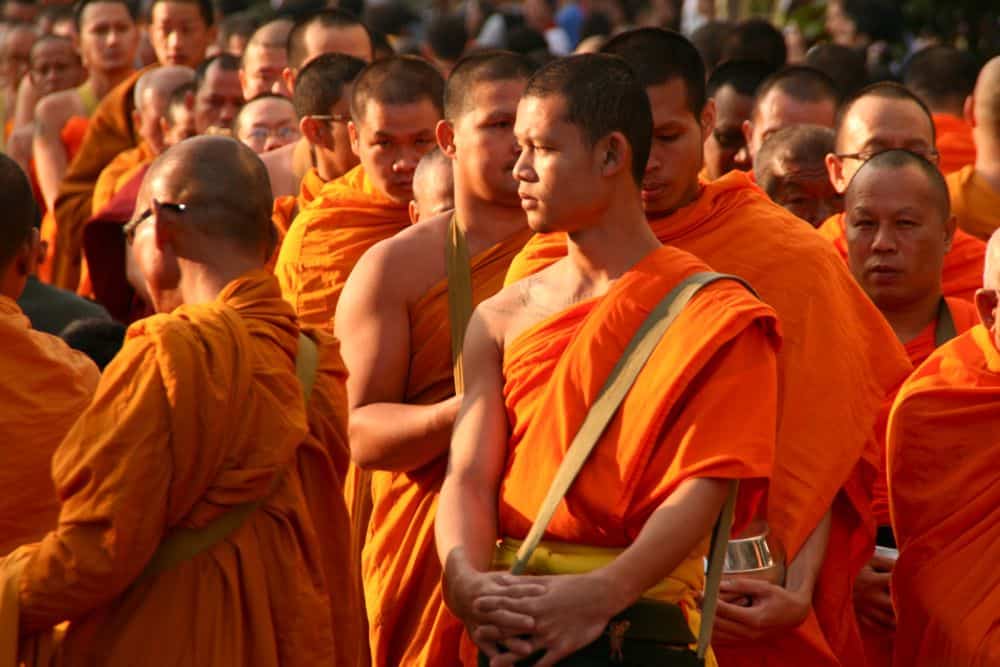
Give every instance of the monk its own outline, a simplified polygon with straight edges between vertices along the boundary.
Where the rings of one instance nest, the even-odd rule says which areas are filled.
[[[71,350],[55,336],[33,330],[27,318],[16,303],[37,261],[39,240],[35,223],[38,213],[28,180],[16,163],[6,155],[0,155],[0,205],[5,214],[0,230],[0,328],[4,342],[0,358],[0,369],[7,380],[0,387],[4,408],[0,421],[0,431],[4,436],[4,465],[0,467],[0,480],[10,492],[0,497],[0,553],[6,554],[21,544],[41,539],[58,516],[58,504],[50,475],[51,458],[62,439],[93,397],[99,378],[98,369],[83,355]]]
[[[743,171],[749,170],[752,164],[745,150],[745,139],[742,129],[743,123],[749,119],[753,109],[755,95],[758,87],[775,70],[771,65],[757,61],[732,61],[723,63],[712,72],[707,84],[708,108],[715,108],[714,128],[704,143],[705,179],[712,181],[735,169]]]
[[[210,133],[230,134],[236,116],[244,103],[238,75],[239,61],[235,56],[227,53],[221,53],[206,60],[197,68],[195,77],[194,112],[196,131],[200,134]]]
[[[323,54],[314,59],[299,72],[292,100],[297,115],[302,139],[308,143],[312,165],[302,177],[297,195],[276,196],[272,217],[283,239],[297,213],[315,198],[324,184],[340,177],[358,165],[358,158],[352,150],[347,124],[350,120],[350,85],[365,66],[365,61],[341,54]]]
[[[128,235],[159,314],[129,328],[124,348],[106,369],[95,398],[58,449],[53,460],[53,479],[61,501],[58,523],[40,542],[16,551],[0,564],[5,573],[18,569],[19,630],[23,638],[68,618],[71,624],[60,649],[67,663],[171,665],[184,664],[296,665],[347,664],[350,627],[337,628],[339,619],[350,621],[350,577],[341,569],[346,555],[333,548],[348,527],[331,453],[341,446],[346,422],[336,403],[343,398],[344,371],[334,341],[320,335],[316,343],[303,342],[293,312],[283,301],[273,277],[262,269],[273,242],[267,174],[252,151],[228,138],[206,137],[187,140],[155,162],[146,179]],[[199,545],[193,552],[176,553],[164,546],[178,540]],[[212,525],[223,516],[230,524],[222,531]]]
[[[0,134],[0,151],[4,148],[8,137],[13,129],[13,124],[18,88],[23,77],[28,73],[30,64],[30,52],[37,35],[31,24],[15,22],[0,32],[0,121],[3,130]]]
[[[653,127],[650,103],[637,76],[620,59],[593,53],[555,61],[532,76],[518,107],[515,132],[522,151],[514,170],[522,205],[532,231],[567,233],[568,256],[480,304],[470,323],[461,359],[466,382],[436,523],[438,555],[445,566],[443,586],[449,608],[463,621],[480,652],[480,664],[511,664],[557,665],[612,664],[616,654],[630,665],[671,665],[683,656],[693,665],[692,645],[701,620],[695,600],[704,582],[703,559],[711,530],[733,479],[741,481],[751,509],[760,509],[773,465],[778,388],[776,350],[778,339],[775,312],[732,279],[711,285],[692,299],[658,344],[548,526],[544,540],[520,577],[488,571],[510,568],[510,555],[531,525],[557,469],[602,385],[650,310],[685,277],[710,268],[686,252],[662,246],[646,222],[640,195]],[[630,616],[641,596],[650,626],[679,638],[672,646],[647,645],[644,657],[633,652]],[[551,550],[562,557],[552,560],[541,553]],[[710,651],[705,664],[717,664]]]
[[[422,157],[414,173],[413,188],[413,196],[408,209],[411,223],[415,224],[422,219],[428,219],[454,209],[454,188],[452,164],[447,155],[441,151],[435,150]]]
[[[992,665],[1000,663],[1000,638],[996,612],[1000,606],[1000,582],[995,564],[1000,535],[998,486],[995,481],[998,459],[996,416],[1000,401],[1000,330],[997,325],[1000,282],[1000,236],[994,234],[988,246],[984,285],[975,298],[982,323],[936,350],[902,387],[890,417],[888,447],[890,507],[900,554],[893,572],[892,591],[898,617],[895,666],[932,667],[939,665]]]
[[[296,22],[288,35],[287,46],[287,66],[282,75],[286,85],[294,94],[298,73],[315,58],[328,53],[337,53],[351,56],[368,63],[372,62],[374,56],[371,38],[367,28],[355,16],[343,10],[332,8],[310,14]],[[294,145],[277,150],[263,159],[268,170],[275,196],[280,197],[297,194],[306,174],[312,166],[310,145],[305,136]]]
[[[972,94],[978,71],[978,65],[974,56],[967,51],[944,45],[935,45],[924,48],[912,55],[905,63],[902,74],[902,82],[930,108],[935,128],[937,149],[940,157],[938,165],[944,174],[949,174],[975,163],[976,149],[971,128],[964,118],[964,101]]]
[[[966,116],[971,126],[976,149],[975,163],[947,176],[951,199],[952,210],[958,221],[959,228],[972,235],[985,240],[1000,226],[1000,56],[989,61],[981,70],[973,94],[965,103]]]
[[[346,283],[334,322],[350,372],[348,391],[351,409],[351,446],[353,462],[371,473],[372,510],[362,565],[373,666],[457,666],[461,625],[445,608],[438,583],[442,574],[433,549],[433,523],[438,491],[444,476],[449,438],[459,403],[453,371],[453,345],[448,326],[452,286],[446,259],[453,232],[463,237],[471,279],[471,307],[499,290],[510,262],[530,236],[511,171],[518,155],[512,129],[518,102],[532,68],[527,58],[504,52],[485,52],[456,64],[445,90],[445,118],[436,128],[440,151],[455,169],[456,213],[433,216],[376,245],[363,255]],[[452,322],[458,336],[464,335],[463,325]]]
[[[257,29],[249,40],[240,58],[239,78],[244,99],[250,100],[264,93],[271,93],[290,97],[291,93],[282,76],[283,71],[287,66],[286,42],[293,23],[291,19],[281,18],[269,22]]]
[[[438,71],[425,61],[414,57],[401,56],[375,62],[360,72],[352,87],[351,118],[348,127],[352,148],[360,161],[359,166],[323,186],[316,198],[297,215],[283,241],[275,269],[284,297],[292,304],[303,323],[325,330],[332,330],[333,318],[341,290],[354,265],[365,251],[379,241],[389,238],[409,226],[408,205],[412,197],[412,175],[421,157],[435,147],[435,127],[442,114],[443,81]]]
[[[805,223],[771,202],[743,173],[733,172],[711,184],[699,184],[703,141],[711,130],[711,113],[705,102],[703,65],[696,50],[684,37],[658,29],[643,29],[618,35],[604,49],[623,57],[637,70],[655,110],[653,142],[641,193],[650,227],[662,243],[694,254],[716,270],[742,276],[777,311],[785,340],[777,356],[781,397],[775,467],[770,490],[767,520],[771,536],[785,553],[788,569],[785,587],[733,577],[723,588],[726,599],[744,598],[750,607],[720,601],[714,636],[721,665],[762,665],[778,661],[814,665],[859,665],[864,658],[860,636],[852,612],[851,592],[855,575],[869,558],[875,533],[870,517],[870,482],[878,466],[874,427],[880,406],[910,370],[904,351],[878,311],[856,284],[844,264]],[[537,271],[568,252],[564,234],[537,235],[512,263],[508,282]]]
[[[890,149],[873,157],[857,171],[847,190],[845,216],[849,266],[854,277],[888,321],[906,350],[913,368],[918,368],[935,348],[978,323],[978,314],[973,304],[958,298],[944,298],[941,286],[941,268],[955,229],[955,220],[949,213],[948,195],[943,176],[933,164],[910,152]],[[862,570],[855,585],[855,603],[865,641],[867,663],[870,667],[891,666],[895,617],[890,597],[889,580],[894,561],[886,555],[878,552]],[[879,529],[877,545],[891,550],[897,546],[891,532],[883,450],[880,471],[874,489],[873,510]]]
[[[744,122],[742,127],[749,157],[753,161],[764,140],[774,132],[783,128],[806,124],[833,128],[838,100],[838,91],[833,81],[823,73],[808,67],[792,65],[780,70],[762,83],[758,90],[751,116]]]
[[[134,73],[112,89],[100,103],[91,118],[78,155],[67,168],[52,215],[43,226],[43,238],[50,244],[43,277],[53,284],[75,290],[79,283],[81,255],[80,238],[85,221],[91,215],[94,187],[102,169],[122,151],[137,146],[140,138],[132,121],[135,82],[142,73]],[[150,38],[160,65],[180,65],[194,69],[203,61],[206,47],[214,41],[214,10],[210,0],[152,0]]]
[[[79,35],[79,48],[87,67],[87,79],[80,87],[42,97],[35,110],[35,137],[33,143],[33,152],[40,185],[47,208],[52,208],[68,164],[72,161],[82,142],[88,120],[107,93],[132,74],[139,35],[129,4],[120,0],[85,0],[76,6],[75,13]]]
[[[815,227],[819,227],[829,216],[843,211],[843,201],[830,182],[825,169],[825,156],[834,150],[834,134],[831,129],[814,125],[796,125],[775,131],[766,138],[755,154],[753,166],[755,180],[771,200]]]
[[[237,114],[233,122],[233,135],[259,155],[293,143],[299,139],[300,135],[296,113],[292,101],[286,97],[270,93],[264,93],[246,103]]]
[[[935,146],[935,132],[930,111],[923,102],[904,87],[891,82],[880,82],[866,87],[844,102],[839,111],[836,132],[836,152],[826,155],[826,166],[830,180],[837,192],[844,193],[857,169],[875,154],[890,149],[906,149],[936,163],[938,156]],[[979,240],[957,229],[952,239],[951,248],[945,256],[942,285],[945,297],[958,297],[971,301],[981,279],[985,245]],[[846,262],[847,252],[843,214],[831,217],[819,227],[820,234],[832,242]]]

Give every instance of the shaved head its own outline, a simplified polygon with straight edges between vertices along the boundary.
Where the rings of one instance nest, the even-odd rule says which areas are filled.
[[[0,224],[0,270],[5,271],[11,261],[25,244],[38,220],[39,214],[27,176],[14,160],[0,152],[0,210],[4,211],[3,220]]]
[[[973,108],[977,130],[981,128],[995,143],[1000,143],[1000,55],[987,62],[980,72],[976,84],[973,96],[974,102]]]
[[[374,102],[380,105],[401,105],[412,104],[428,99],[439,112],[443,113],[443,103],[444,81],[437,69],[424,60],[413,56],[397,56],[378,61],[366,67],[358,76],[353,87],[351,105],[351,113],[356,123],[363,121],[369,103]]]
[[[884,81],[867,86],[845,101],[838,111],[835,127],[838,150],[842,147],[845,122],[851,115],[854,107],[863,100],[878,100],[904,102],[909,102],[918,107],[927,120],[926,125],[929,129],[933,145],[936,139],[931,110],[922,100],[906,87],[894,82]]]
[[[826,155],[833,151],[834,137],[831,129],[814,125],[798,125],[778,130],[765,139],[753,162],[754,175],[758,184],[773,201],[815,226],[819,226],[830,216],[842,211],[842,201],[827,177],[824,160]]]
[[[435,149],[422,157],[414,173],[413,186],[414,197],[410,207],[410,215],[412,223],[427,219],[454,208],[454,185],[451,159],[439,149]]]
[[[293,20],[289,18],[278,18],[264,24],[255,31],[251,37],[247,46],[259,46],[285,49],[287,45],[288,36],[294,24]]]
[[[1000,350],[1000,329],[997,325],[997,321],[1000,317],[1000,273],[1000,230],[996,230],[991,236],[988,242],[985,255],[983,289],[977,291],[975,301],[981,322],[991,332],[994,345]]]
[[[287,52],[288,66],[297,71],[315,57],[324,53],[341,53],[355,57],[370,63],[372,59],[372,39],[368,28],[355,16],[349,12],[334,8],[329,8],[311,14],[296,22],[287,37]]]
[[[904,85],[922,99],[933,111],[961,116],[964,101],[974,88],[978,67],[976,60],[970,53],[950,46],[937,45],[925,48],[913,54],[904,66],[902,77]]]
[[[847,198],[851,197],[856,183],[863,180],[862,174],[873,174],[877,172],[894,171],[906,168],[912,168],[922,173],[931,189],[933,205],[943,224],[951,216],[949,191],[944,177],[936,166],[921,156],[905,150],[889,150],[878,154],[871,158],[860,167],[847,190]]]
[[[172,95],[179,88],[193,84],[195,73],[193,69],[183,66],[164,66],[149,71],[141,76],[135,85],[135,112],[137,131],[155,153],[159,153],[166,147],[161,120],[166,116]]]
[[[1000,230],[996,230],[991,236],[988,242],[985,256],[984,275],[984,288],[997,290],[1000,289]]]
[[[453,122],[472,107],[471,92],[478,84],[516,80],[527,80],[536,68],[526,56],[505,51],[487,51],[477,53],[461,59],[452,70],[445,87],[444,96],[444,115],[446,119]]]

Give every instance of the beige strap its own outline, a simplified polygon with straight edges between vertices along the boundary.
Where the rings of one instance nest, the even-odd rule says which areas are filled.
[[[748,284],[737,276],[707,272],[702,272],[688,277],[671,290],[651,312],[630,341],[587,414],[560,466],[529,532],[517,554],[511,573],[522,574],[534,551],[543,538],[555,512],[654,350],[692,297],[705,286],[723,279],[738,281],[753,292]],[[724,554],[732,521],[732,507],[736,502],[734,485],[714,529],[710,553],[717,562]],[[714,618],[715,604],[713,599],[706,607],[702,619],[702,628],[708,627],[700,633],[699,642],[707,647]],[[706,588],[706,598],[717,595],[719,572],[710,559],[709,579],[716,578],[715,591]]]
[[[457,216],[453,214],[450,221],[446,260],[449,314],[454,381],[456,394],[461,394],[464,390],[464,373],[462,361],[462,351],[465,333],[473,311],[471,265],[464,232],[458,223]]]
[[[703,597],[701,621],[699,631],[697,652],[699,659],[703,659],[710,645],[718,599],[719,586],[721,581],[728,544],[733,522],[739,484],[738,480],[730,480],[727,498],[712,531]]]

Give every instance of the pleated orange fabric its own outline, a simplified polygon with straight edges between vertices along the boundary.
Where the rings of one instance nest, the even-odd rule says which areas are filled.
[[[945,177],[949,188],[952,214],[956,216],[959,228],[971,235],[986,241],[1000,225],[1000,193],[995,190],[977,174],[973,164]]]
[[[939,153],[939,167],[942,173],[946,175],[952,173],[976,162],[976,148],[972,134],[972,129],[962,118],[946,113],[933,113],[932,117],[935,128],[936,142],[936,147]]]
[[[325,184],[313,201],[299,212],[284,239],[274,270],[286,300],[293,305],[302,323],[331,333],[336,304],[348,276],[361,255],[377,242],[392,236],[409,225],[407,205],[394,202],[377,190],[365,174],[362,167],[358,166],[340,178]]]
[[[287,195],[275,198],[272,211],[272,220],[277,231],[278,241],[269,264],[272,271],[276,263],[282,243],[297,213],[306,207],[310,202],[314,200],[325,183],[319,176],[316,168],[311,168],[302,179],[298,196]]]
[[[997,546],[1000,542],[1000,486],[996,482],[996,472],[1000,467],[1000,438],[996,421],[1000,410],[1000,356],[989,330],[980,325],[937,349],[902,387],[890,417],[888,452],[890,503],[894,529],[901,553],[893,573],[892,588],[897,617],[896,667],[938,667],[944,665],[984,667],[1000,664],[1000,569],[996,565]]]
[[[328,574],[343,563],[329,550],[331,526],[323,525],[340,514],[341,530],[347,519],[338,487],[319,483],[336,477],[330,458],[321,456],[331,444],[311,442],[324,434],[317,416],[308,420],[294,366],[299,332],[292,310],[283,300],[273,275],[258,269],[228,284],[213,303],[183,306],[169,315],[155,315],[131,326],[123,350],[107,368],[90,407],[77,422],[55,455],[52,475],[61,500],[58,527],[35,546],[21,576],[19,595],[22,633],[32,633],[68,618],[71,623],[63,648],[63,664],[144,665],[210,664],[271,666],[336,664],[337,648],[331,599],[346,605],[347,594],[329,589]],[[229,537],[163,572],[136,581],[167,532],[176,527],[202,527],[239,504],[263,501]],[[327,360],[319,378],[342,382]],[[340,400],[320,387],[316,401]],[[333,427],[342,439],[345,424]],[[325,511],[313,521],[313,507]]]
[[[698,200],[668,216],[649,222],[662,243],[690,252],[718,271],[739,275],[751,283],[764,301],[776,309],[784,335],[778,358],[780,396],[777,452],[767,518],[772,532],[793,559],[826,512],[832,508],[831,540],[813,597],[813,615],[787,636],[716,653],[721,665],[766,665],[778,660],[811,665],[864,665],[863,647],[853,613],[853,578],[870,557],[874,541],[874,522],[871,516],[871,489],[878,467],[878,447],[875,434],[876,417],[888,395],[911,370],[903,349],[882,316],[829,247],[808,224],[773,203],[743,172],[732,172],[704,186]],[[536,235],[512,265],[507,281],[535,272],[566,253],[564,235]]]
[[[942,288],[945,296],[960,298],[973,303],[975,291],[982,285],[982,280],[985,256],[985,243],[960,229],[956,229],[952,242],[952,248],[945,256],[942,274]],[[843,212],[829,218],[817,229],[821,235],[832,243],[846,263],[847,260],[847,244],[845,234],[845,222]]]
[[[440,587],[441,569],[434,542],[434,519],[448,459],[444,456],[408,474],[374,470],[371,476],[372,514],[361,559],[373,666],[444,667],[459,664],[459,647],[463,626],[444,605]],[[439,281],[410,310],[410,370],[404,402],[425,405],[439,402],[455,395],[451,350],[447,279]],[[470,259],[474,305],[499,291],[511,261],[531,236],[527,229],[474,256]]]
[[[0,416],[0,432],[3,436],[3,464],[0,468],[0,481],[5,491],[0,497],[0,555],[5,555],[19,545],[39,540],[57,523],[59,504],[51,477],[51,459],[59,444],[93,398],[100,376],[98,369],[84,354],[71,349],[59,338],[34,330],[14,300],[0,295],[0,338],[3,342],[0,358],[0,375],[7,380],[0,383],[0,405],[5,406]]]

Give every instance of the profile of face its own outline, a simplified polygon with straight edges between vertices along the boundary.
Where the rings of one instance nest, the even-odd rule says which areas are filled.
[[[160,121],[164,147],[169,148],[186,139],[197,135],[193,110],[184,104],[177,104],[172,107]]]
[[[747,149],[751,162],[766,139],[778,130],[797,125],[814,125],[830,128],[834,127],[836,105],[833,100],[824,100],[816,102],[805,102],[797,99],[776,87],[768,91],[758,103],[751,120],[746,122],[743,129],[746,137]]]
[[[244,102],[237,71],[224,69],[216,62],[209,67],[200,88],[195,92],[194,105],[196,127],[199,135],[211,131],[228,131]]]
[[[237,138],[258,154],[264,153],[297,141],[300,137],[297,117],[291,102],[286,99],[265,98],[250,102],[240,113],[237,134]]]
[[[689,197],[696,193],[699,186],[697,165],[702,164],[703,146],[715,123],[715,104],[711,101],[707,102],[700,116],[696,117],[688,106],[686,85],[682,79],[675,78],[659,85],[646,87],[652,108],[654,127],[650,153],[642,186],[642,201],[648,216],[673,211]]]
[[[837,192],[845,193],[851,180],[862,164],[875,155],[890,149],[905,149],[922,156],[936,164],[938,157],[934,144],[933,126],[931,120],[917,104],[911,100],[869,96],[856,100],[842,120],[838,137],[837,154],[827,155],[826,162],[829,177]]]
[[[715,121],[714,128],[704,142],[704,162],[708,178],[714,180],[733,170],[750,170],[751,161],[746,150],[746,143],[742,125],[750,118],[753,108],[753,97],[740,94],[733,86],[727,84],[719,88],[713,98],[715,103]]]
[[[30,67],[32,47],[37,37],[32,29],[20,28],[9,28],[0,35],[0,82],[15,88],[28,72]]]
[[[287,57],[284,49],[255,44],[245,50],[243,58],[243,64],[239,72],[239,77],[244,99],[250,100],[262,94],[269,93],[290,97],[290,92],[282,76],[282,72],[287,66]]]
[[[770,166],[765,189],[770,199],[792,213],[815,227],[819,227],[826,219],[843,211],[843,198],[835,190],[830,182],[823,164],[805,164],[787,161],[775,158]]]
[[[895,309],[941,293],[941,275],[945,253],[950,249],[955,220],[946,220],[926,176],[915,165],[900,168],[880,168],[861,171],[849,190],[845,202],[845,217],[849,267],[857,282],[880,309]]]
[[[79,40],[82,59],[86,67],[106,71],[123,70],[132,67],[139,41],[139,32],[126,7],[119,2],[98,2],[87,5],[83,10]]]
[[[406,204],[413,198],[412,185],[414,172],[421,157],[436,147],[435,128],[441,116],[439,110],[430,99],[424,98],[416,102],[401,104],[384,104],[370,99],[366,104],[363,116],[348,124],[352,147],[367,175],[378,190],[397,203]]]
[[[40,97],[80,85],[86,77],[86,73],[71,43],[62,40],[46,39],[32,49],[30,69],[31,81]]]
[[[215,39],[215,28],[207,25],[197,3],[184,0],[171,1],[169,0],[153,5],[150,30],[150,38],[158,60],[161,65],[182,65],[194,68],[205,58],[206,49]]]
[[[177,188],[172,186],[168,179],[170,167],[147,175],[136,201],[136,206],[131,220],[126,226],[132,230],[128,249],[135,271],[142,279],[144,284],[137,286],[138,291],[147,294],[156,313],[170,312],[183,303],[179,291],[181,272],[177,257],[171,244],[158,242],[156,226],[158,216],[174,217],[187,215],[188,211],[180,212],[172,209],[169,204],[187,204],[177,200]]]

